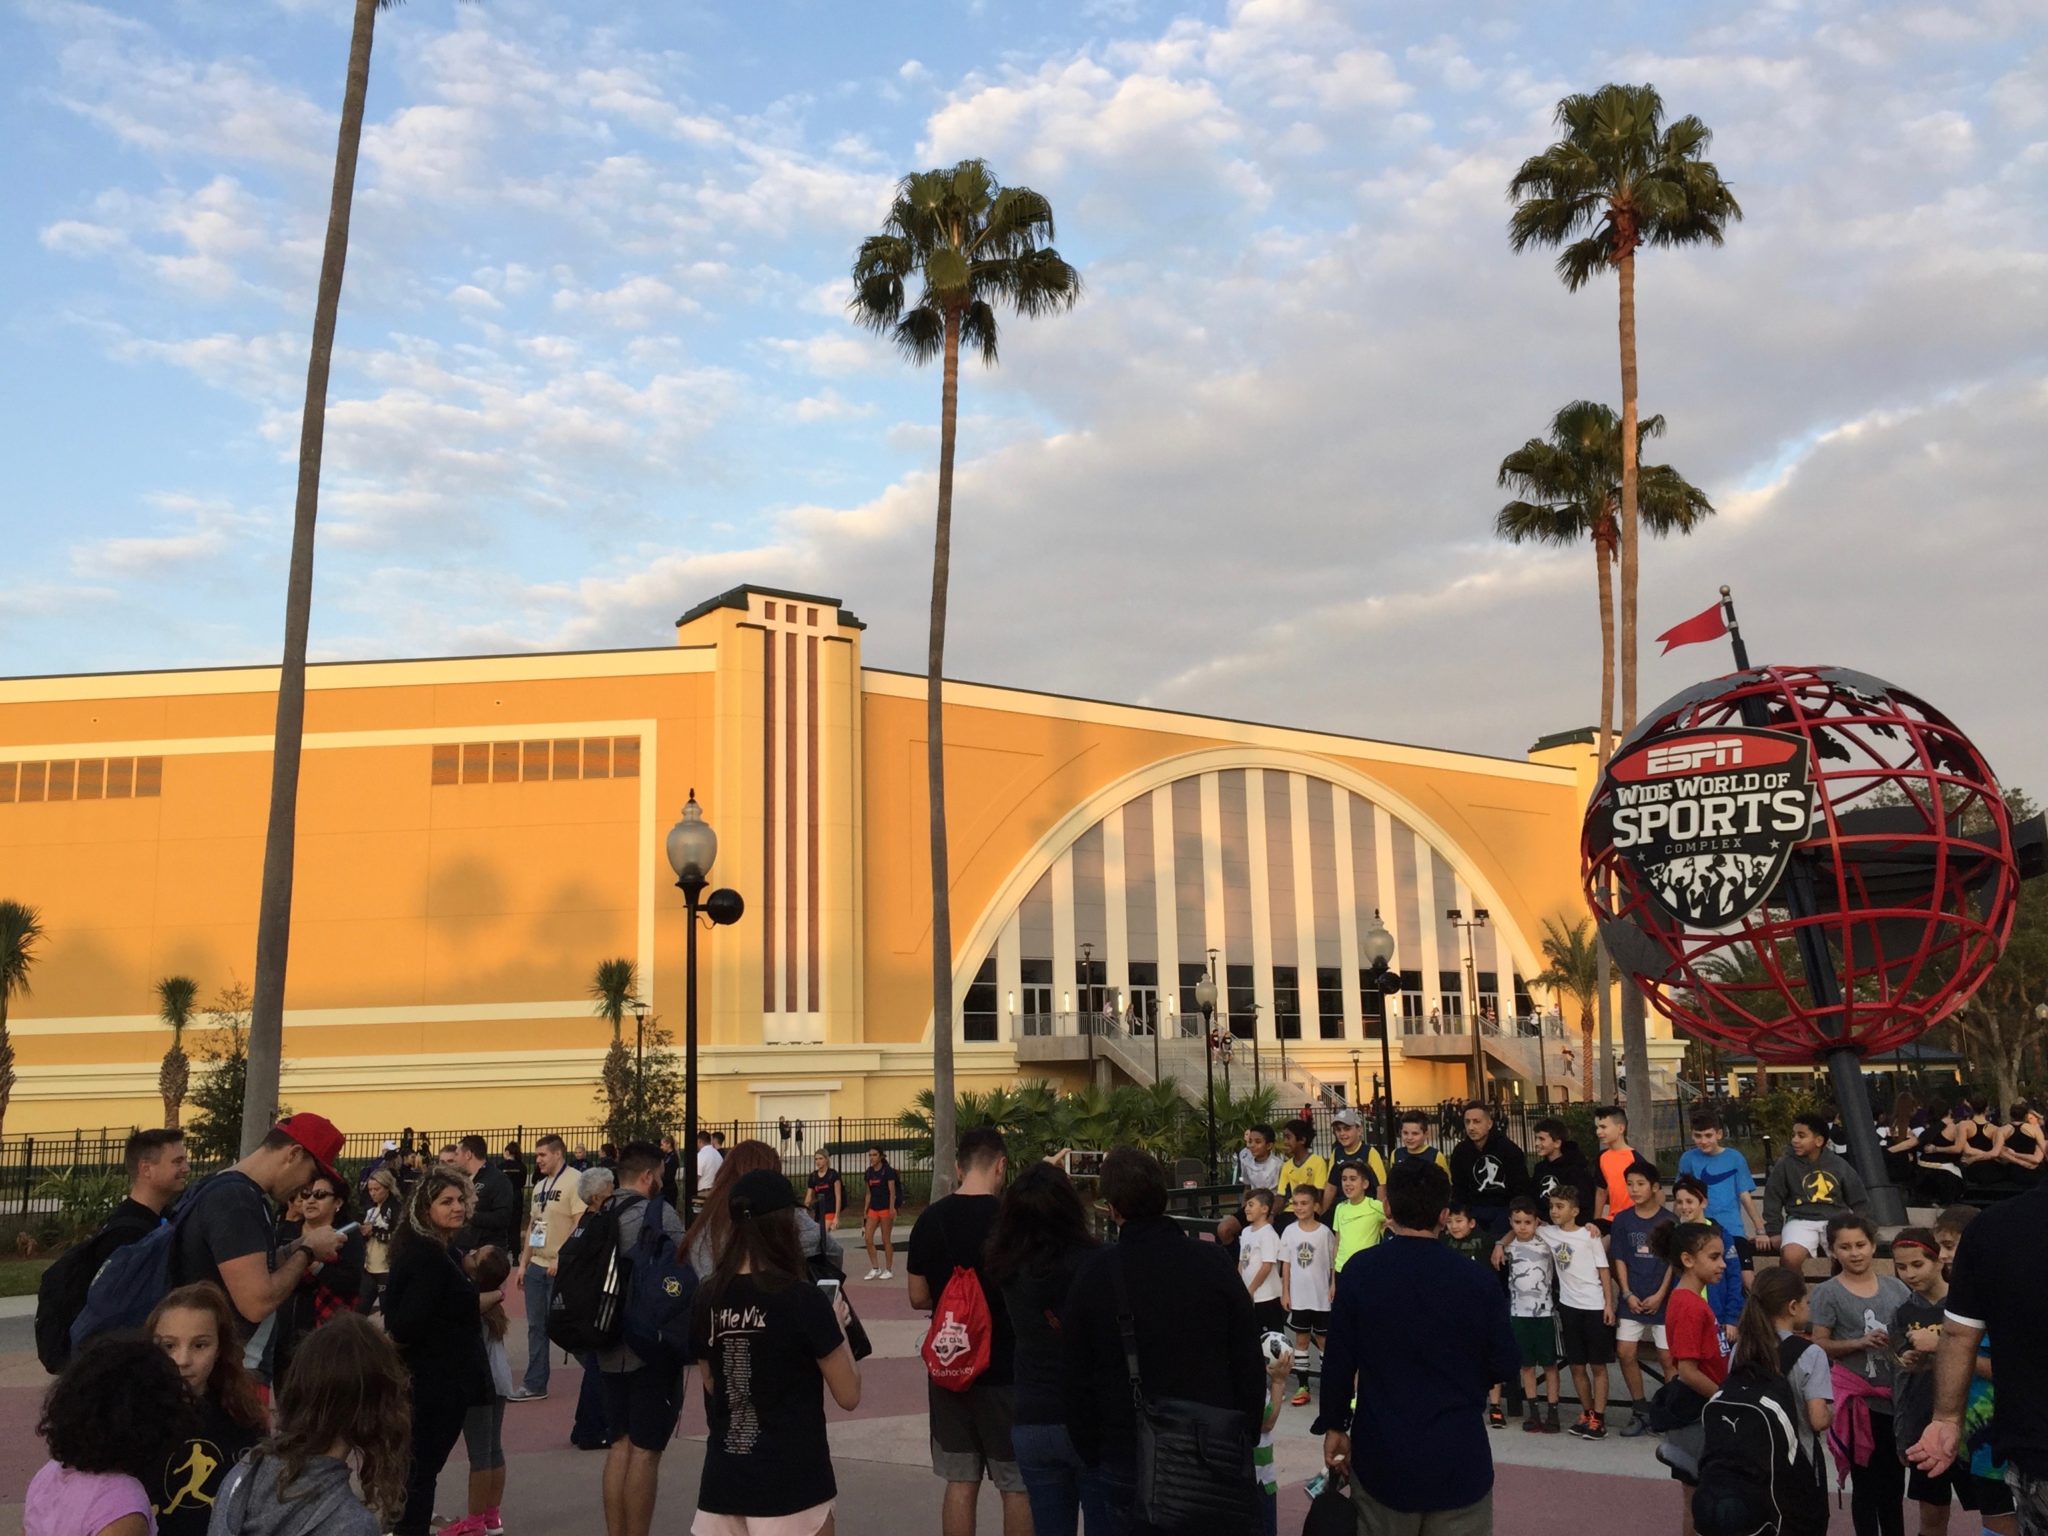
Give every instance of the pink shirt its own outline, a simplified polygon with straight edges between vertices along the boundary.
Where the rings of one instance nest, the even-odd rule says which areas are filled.
[[[37,1473],[28,1487],[23,1514],[23,1536],[93,1536],[126,1515],[141,1514],[151,1535],[157,1531],[150,1500],[141,1482],[125,1474],[79,1472],[50,1460]]]

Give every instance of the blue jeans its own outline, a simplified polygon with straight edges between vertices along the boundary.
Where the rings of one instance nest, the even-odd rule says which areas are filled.
[[[528,1357],[522,1384],[529,1393],[546,1393],[550,1376],[550,1345],[546,1330],[546,1321],[552,1293],[553,1279],[542,1265],[529,1263],[525,1268],[523,1282],[525,1296]]]
[[[1109,1488],[1101,1472],[1086,1466],[1075,1453],[1067,1429],[1061,1424],[1018,1424],[1011,1425],[1012,1445],[1030,1505],[1035,1536],[1074,1536],[1079,1529],[1076,1516],[1085,1516],[1088,1536],[1120,1530],[1119,1516],[1112,1512]]]

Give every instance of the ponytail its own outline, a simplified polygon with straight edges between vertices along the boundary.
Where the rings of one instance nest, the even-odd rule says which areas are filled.
[[[1699,1251],[1710,1242],[1720,1240],[1721,1235],[1717,1227],[1707,1222],[1669,1222],[1656,1227],[1650,1234],[1650,1247],[1655,1256],[1675,1268],[1683,1268],[1682,1259]]]
[[[1780,1265],[1755,1274],[1752,1291],[1739,1320],[1731,1366],[1771,1376],[1781,1375],[1776,1319],[1785,1315],[1806,1293],[1806,1284],[1799,1272]]]

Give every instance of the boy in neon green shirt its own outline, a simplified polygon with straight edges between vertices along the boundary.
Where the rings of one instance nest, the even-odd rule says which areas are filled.
[[[1332,1207],[1330,1218],[1337,1241],[1335,1267],[1339,1277],[1347,1261],[1355,1254],[1380,1242],[1385,1222],[1385,1211],[1381,1202],[1366,1195],[1364,1172],[1354,1164],[1345,1166],[1340,1173],[1343,1198]]]

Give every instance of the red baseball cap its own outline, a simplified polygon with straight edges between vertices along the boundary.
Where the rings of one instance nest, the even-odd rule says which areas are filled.
[[[334,1165],[344,1146],[344,1137],[337,1127],[325,1117],[312,1113],[296,1113],[279,1122],[275,1128],[307,1152],[320,1172],[341,1187],[343,1182]]]

